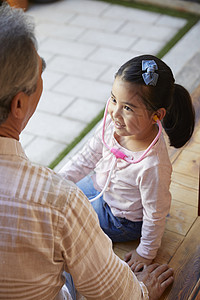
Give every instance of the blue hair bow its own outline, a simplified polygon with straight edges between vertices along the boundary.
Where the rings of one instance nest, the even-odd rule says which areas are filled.
[[[146,69],[146,72],[142,74],[143,79],[146,85],[149,85],[156,86],[159,75],[156,72],[155,74],[155,70],[158,70],[158,67],[155,61],[153,60],[142,60],[142,71],[145,71]]]

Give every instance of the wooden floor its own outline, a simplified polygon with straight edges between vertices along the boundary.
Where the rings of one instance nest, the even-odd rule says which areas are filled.
[[[162,240],[162,244],[155,261],[159,263],[167,263],[175,270],[175,280],[173,284],[164,294],[160,299],[177,300],[200,300],[200,218],[198,214],[199,184],[200,146],[200,86],[192,93],[192,98],[196,113],[196,125],[194,135],[188,144],[184,147],[178,150],[169,147],[170,158],[172,162],[173,170],[171,187],[172,199],[172,203],[170,213],[167,219],[165,232]],[[124,254],[137,247],[138,241],[123,243],[114,243],[114,252],[121,258],[124,259]]]

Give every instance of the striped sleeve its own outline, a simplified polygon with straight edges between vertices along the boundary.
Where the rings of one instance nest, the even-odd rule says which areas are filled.
[[[71,200],[68,199],[69,206],[65,214],[63,214],[59,223],[59,231],[58,240],[61,241],[60,245],[66,265],[66,269],[72,276],[77,290],[88,299],[100,299],[104,300],[109,299],[119,299],[132,299],[136,300],[142,299],[140,285],[135,276],[127,264],[118,258],[114,253],[112,249],[112,241],[104,234],[99,225],[97,216],[89,202],[82,192],[77,189],[71,195]]]

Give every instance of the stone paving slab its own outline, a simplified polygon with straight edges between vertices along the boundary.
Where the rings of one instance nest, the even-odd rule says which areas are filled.
[[[200,51],[200,22],[198,22],[181,40],[181,41],[174,46],[165,56],[165,60],[172,68],[174,73],[176,74],[180,73],[183,67],[188,61],[194,57],[194,55]],[[200,63],[199,61],[198,64]]]
[[[43,75],[44,81],[44,92],[35,114],[28,124],[21,136],[21,141],[29,158],[34,162],[47,166],[73,141],[87,125],[104,107],[106,100],[109,96],[114,75],[120,65],[134,56],[146,53],[156,54],[184,25],[187,20],[155,13],[94,0],[61,0],[50,4],[35,4],[29,7],[27,14],[32,16],[36,24],[36,33],[39,43],[39,54],[47,61],[47,67]]]

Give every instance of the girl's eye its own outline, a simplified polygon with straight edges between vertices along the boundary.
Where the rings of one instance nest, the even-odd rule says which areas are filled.
[[[111,101],[114,103],[116,103],[116,99],[112,96],[111,97]]]
[[[126,106],[124,106],[124,109],[128,111],[133,111],[130,107]]]

